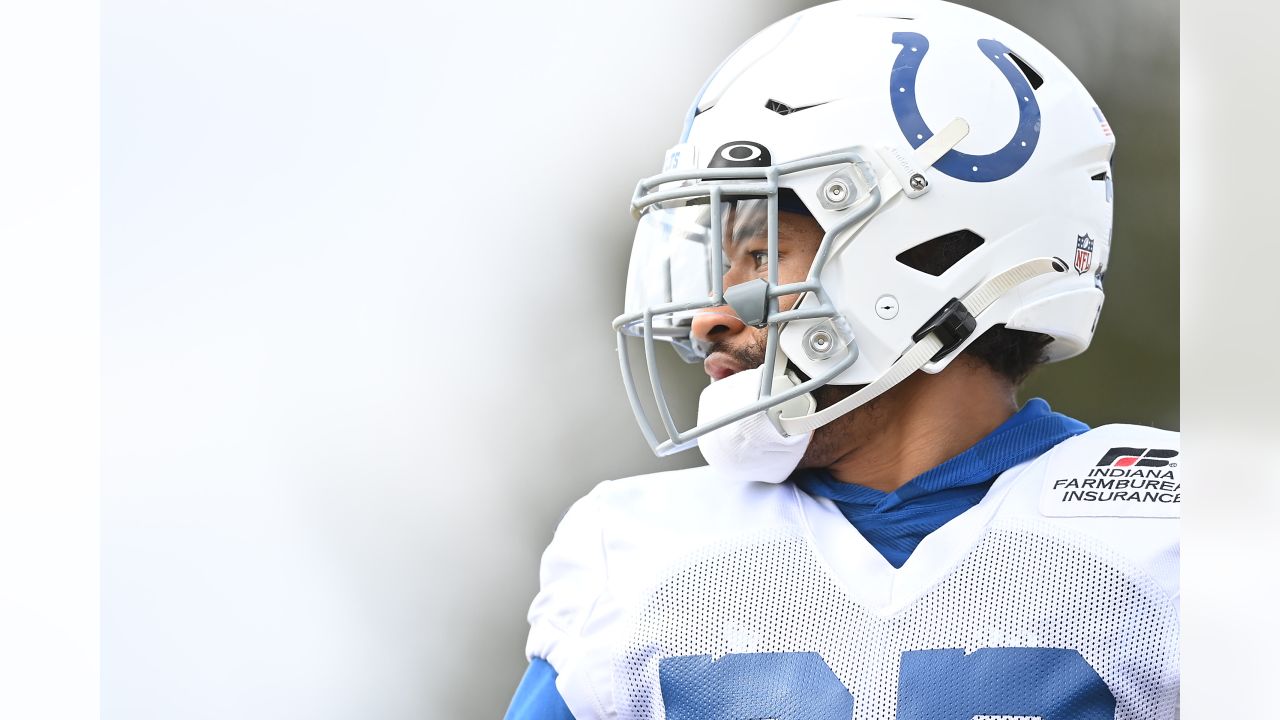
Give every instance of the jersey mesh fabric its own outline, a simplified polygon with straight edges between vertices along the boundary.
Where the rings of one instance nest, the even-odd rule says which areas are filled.
[[[827,569],[804,535],[779,532],[700,553],[667,579],[637,612],[635,630],[614,662],[615,690],[620,718],[664,718],[658,666],[663,658],[709,654],[716,660],[731,652],[817,652],[853,695],[855,720],[879,720],[896,716],[901,653],[912,650],[961,649],[967,652],[989,647],[1072,648],[1078,650],[1116,698],[1116,720],[1173,718],[1176,701],[1178,625],[1173,603],[1155,582],[1098,542],[1037,520],[1017,519],[997,522],[951,574],[902,611],[884,618],[856,604]]]

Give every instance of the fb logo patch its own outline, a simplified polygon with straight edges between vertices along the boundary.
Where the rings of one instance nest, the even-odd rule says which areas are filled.
[[[1170,459],[1178,456],[1178,450],[1167,449],[1118,447],[1109,449],[1096,464],[1097,467],[1113,466],[1118,467],[1165,467],[1171,465]]]
[[[998,40],[982,39],[977,41],[978,48],[996,67],[1006,79],[1017,99],[1019,110],[1018,126],[1013,136],[1001,149],[986,155],[972,155],[953,150],[947,152],[933,167],[955,179],[973,182],[991,182],[1009,177],[1025,165],[1035,150],[1040,134],[1041,113],[1030,83],[1009,56],[1011,50]],[[892,35],[892,43],[903,46],[893,65],[890,81],[891,104],[900,129],[913,148],[918,148],[934,134],[922,117],[917,103],[916,82],[919,67],[929,48],[929,42],[922,34],[911,32],[897,32]]]

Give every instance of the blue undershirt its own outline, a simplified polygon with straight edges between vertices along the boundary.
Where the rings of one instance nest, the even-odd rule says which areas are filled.
[[[555,685],[557,671],[543,658],[534,657],[531,662],[517,689],[503,720],[575,720]]]
[[[791,478],[807,494],[830,499],[857,530],[895,569],[902,566],[923,538],[981,501],[997,476],[1013,466],[1037,457],[1068,438],[1087,431],[1088,425],[1051,410],[1044,400],[1035,398],[971,448],[915,478],[895,491],[888,493],[863,486],[836,481],[826,469],[797,471]]]
[[[974,446],[889,493],[839,482],[824,470],[800,470],[791,477],[804,492],[832,500],[859,533],[897,569],[902,566],[925,536],[979,503],[1001,472],[1042,454],[1068,438],[1088,430],[1088,425],[1053,411],[1045,401],[1036,397]],[[542,658],[533,658],[504,720],[574,720],[555,686],[556,670]]]

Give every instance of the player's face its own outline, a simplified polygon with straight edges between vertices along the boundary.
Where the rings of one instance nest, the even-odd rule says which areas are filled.
[[[707,310],[694,318],[691,329],[692,338],[708,350],[703,369],[714,381],[763,364],[768,329],[747,326],[726,306]],[[723,284],[726,288],[758,278],[768,278],[768,245],[765,218],[761,214],[755,217],[728,218],[726,236],[722,244],[726,266]],[[824,234],[820,225],[808,215],[783,212],[779,214],[779,255],[778,279],[780,284],[804,281]],[[779,311],[789,310],[797,300],[797,294],[779,298]]]
[[[727,306],[704,311],[694,318],[691,329],[692,338],[708,351],[703,367],[713,381],[763,364],[768,329],[746,326]],[[815,432],[799,467],[828,467],[862,439],[869,436],[887,420],[881,397],[854,411],[846,414]],[[779,216],[779,284],[798,282],[806,278],[824,233],[815,220],[807,215],[782,212]],[[724,276],[724,288],[768,275],[767,228],[762,222],[757,224],[728,222],[725,227],[735,228],[722,244],[728,266]],[[818,409],[827,408],[860,388],[857,386],[822,386],[813,393]],[[791,295],[779,299],[779,310],[790,310],[799,296]]]

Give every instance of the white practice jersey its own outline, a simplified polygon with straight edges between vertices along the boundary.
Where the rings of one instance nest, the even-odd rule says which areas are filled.
[[[1180,490],[1177,434],[1147,427],[1111,425],[1071,438],[1038,458],[1002,473],[981,502],[926,537],[900,569],[893,568],[828,500],[807,495],[792,485],[727,480],[705,467],[602,483],[569,510],[543,557],[540,591],[531,608],[528,656],[545,658],[558,671],[557,688],[576,718],[868,720],[971,720],[974,716],[1082,720],[1175,718],[1179,679],[1178,537]]]

